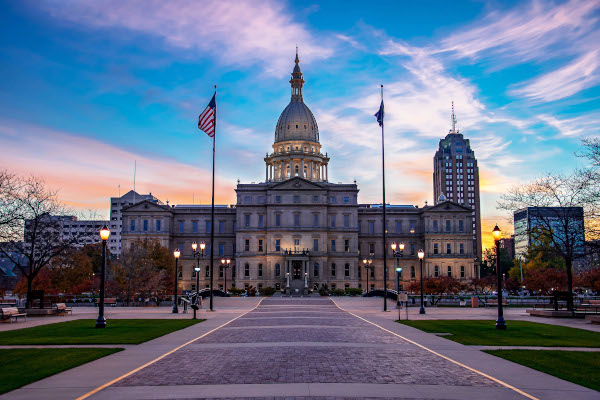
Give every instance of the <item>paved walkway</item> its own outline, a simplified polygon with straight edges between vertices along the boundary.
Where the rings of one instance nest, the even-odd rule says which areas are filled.
[[[9,399],[132,399],[269,398],[336,398],[459,399],[589,399],[600,398],[598,393],[492,356],[472,348],[440,338],[394,322],[375,313],[360,316],[340,309],[332,300],[319,298],[301,299],[270,298],[263,300],[254,310],[244,313],[217,313],[205,322],[57,375],[0,397]]]

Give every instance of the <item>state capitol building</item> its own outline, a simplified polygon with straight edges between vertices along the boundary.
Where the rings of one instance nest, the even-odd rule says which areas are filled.
[[[223,288],[225,272],[228,287],[270,287],[293,293],[305,293],[327,284],[330,288],[367,288],[367,273],[369,289],[383,289],[383,213],[381,204],[359,204],[357,183],[332,183],[328,181],[328,166],[330,158],[322,152],[317,121],[303,100],[303,78],[297,54],[291,80],[291,100],[280,116],[276,126],[272,152],[265,157],[266,170],[264,183],[236,184],[237,201],[233,206],[215,206],[215,226],[211,226],[211,207],[203,205],[165,205],[146,200],[122,209],[121,245],[124,253],[138,239],[155,239],[170,250],[181,249],[179,283],[182,290],[196,290],[196,279],[192,243],[206,242],[206,257],[201,261],[200,288],[209,286],[209,256],[215,257],[215,287]],[[403,242],[405,246],[400,262],[402,267],[401,286],[420,278],[418,251],[424,249],[424,276],[450,276],[460,279],[472,279],[478,276],[477,251],[474,247],[474,214],[472,206],[448,201],[442,194],[435,205],[422,207],[401,205],[386,205],[387,229],[388,287],[393,288],[396,277],[393,255],[389,244]],[[222,257],[231,259],[231,266],[225,270],[219,267]],[[363,258],[372,260],[373,270],[364,269]],[[214,249],[210,248],[210,229],[214,229]]]

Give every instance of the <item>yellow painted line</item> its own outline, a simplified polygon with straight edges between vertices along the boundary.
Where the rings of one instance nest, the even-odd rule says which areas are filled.
[[[151,361],[112,380],[75,399],[76,400],[83,400],[108,387],[133,374],[151,365],[173,353],[190,344],[197,340],[198,340],[223,327],[240,318],[252,311],[256,309],[264,299],[263,297],[259,302],[254,308],[223,324],[198,337],[195,338],[167,352]]]
[[[349,311],[345,310],[338,305],[334,300],[330,298],[330,299],[339,309],[348,313],[362,320],[398,337],[427,351],[453,363],[489,379],[532,400],[540,400],[540,399],[525,392],[505,382],[491,376],[483,372],[468,366],[424,346],[407,338],[389,330],[377,324],[367,320]]]

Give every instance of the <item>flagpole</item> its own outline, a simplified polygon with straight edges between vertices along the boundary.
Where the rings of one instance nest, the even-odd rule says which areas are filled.
[[[384,140],[384,119],[382,115],[381,131],[382,135],[382,168],[383,208],[383,258],[384,280],[384,312],[387,311],[387,254],[386,231],[386,210],[385,187],[385,163]],[[381,99],[383,104],[383,85],[381,85]]]
[[[210,308],[210,311],[214,311],[213,306],[213,289],[214,255],[214,213],[215,209],[214,200],[215,174],[215,156],[216,136],[217,116],[216,97],[217,91],[217,87],[215,84],[215,99],[214,122],[213,149],[212,166],[212,191],[211,214],[211,219],[210,256],[210,300],[209,304]]]

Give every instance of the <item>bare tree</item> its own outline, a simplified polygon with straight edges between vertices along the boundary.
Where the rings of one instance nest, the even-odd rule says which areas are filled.
[[[507,195],[503,195],[498,208],[512,212],[529,207],[534,207],[534,217],[539,229],[541,229],[560,257],[564,260],[567,273],[567,285],[569,294],[567,305],[569,309],[573,309],[573,265],[575,261],[585,256],[584,238],[597,238],[599,233],[598,220],[600,213],[600,199],[597,172],[593,169],[579,169],[568,175],[553,173],[548,173],[543,177],[532,182],[512,188]]]
[[[70,212],[57,198],[57,192],[48,188],[43,180],[35,177],[23,178],[8,174],[10,183],[5,190],[0,191],[0,213],[8,223],[0,225],[0,252],[20,269],[27,280],[27,308],[31,307],[32,297],[33,281],[40,271],[77,242],[80,232],[68,236],[63,234],[63,218]]]

